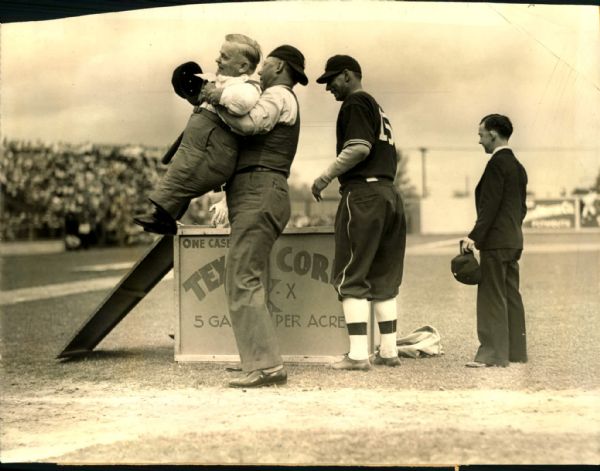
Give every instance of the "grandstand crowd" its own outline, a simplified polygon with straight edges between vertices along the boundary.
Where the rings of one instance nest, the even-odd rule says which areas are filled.
[[[165,150],[140,146],[119,146],[88,144],[78,145],[10,140],[3,140],[0,162],[0,237],[2,241],[64,238],[67,249],[84,248],[94,245],[125,245],[150,242],[154,238],[133,223],[132,215],[151,210],[147,196],[167,168],[159,161]],[[193,200],[183,222],[195,224],[208,224],[210,216],[207,202],[200,200]],[[295,216],[289,225],[299,226],[332,224],[332,217],[317,217]]]
[[[98,244],[129,244],[137,242],[147,236],[132,222],[132,216],[135,212],[149,210],[149,203],[146,196],[164,170],[159,159],[161,154],[156,150],[130,146],[115,146],[51,144],[4,140],[0,165],[0,183],[2,187],[2,206],[0,223],[2,240],[31,239],[65,237],[66,244],[71,246]]]

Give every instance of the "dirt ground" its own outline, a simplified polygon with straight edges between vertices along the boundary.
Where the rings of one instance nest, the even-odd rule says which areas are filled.
[[[3,461],[34,461],[67,463],[276,464],[340,464],[401,465],[424,464],[514,463],[518,456],[529,463],[595,463],[598,459],[598,425],[600,417],[597,393],[576,391],[548,392],[519,392],[496,390],[411,391],[353,388],[303,390],[292,386],[274,389],[238,391],[216,387],[176,389],[101,388],[93,383],[67,387],[62,390],[40,391],[25,398],[4,398],[4,429],[12,432],[3,439]]]
[[[286,386],[256,390],[231,390],[225,385],[236,373],[227,372],[223,363],[174,362],[173,344],[166,333],[173,331],[173,280],[164,280],[111,333],[90,356],[77,361],[59,362],[54,357],[106,293],[105,289],[11,302],[10,294],[31,287],[87,280],[91,287],[98,276],[74,269],[92,263],[121,263],[138,258],[139,249],[66,254],[3,257],[3,274],[11,272],[11,282],[3,281],[1,349],[2,376],[0,461],[73,464],[205,464],[378,465],[555,464],[598,464],[600,460],[600,335],[597,327],[600,250],[594,249],[594,239],[573,241],[580,247],[590,244],[585,250],[566,252],[569,241],[543,238],[522,262],[523,290],[528,315],[530,363],[478,370],[463,368],[475,350],[474,292],[447,279],[448,254],[438,250],[422,249],[424,240],[409,240],[415,247],[407,257],[407,277],[399,304],[403,334],[423,324],[435,325],[441,332],[445,355],[424,359],[404,359],[401,368],[378,367],[368,372],[336,372],[323,365],[288,364],[289,382]],[[424,303],[421,295],[433,279],[439,280]],[[114,278],[124,271],[101,273]]]

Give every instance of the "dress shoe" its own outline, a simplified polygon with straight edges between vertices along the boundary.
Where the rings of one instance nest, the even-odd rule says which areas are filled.
[[[371,365],[369,359],[361,360],[356,360],[349,358],[347,353],[342,360],[332,364],[331,367],[337,370],[354,370],[367,371],[371,369]]]
[[[376,365],[383,365],[391,367],[401,366],[401,364],[400,360],[397,356],[389,357],[382,357],[378,351],[373,359],[373,364]]]
[[[481,368],[492,367],[496,365],[488,364],[476,361],[472,361],[465,364],[465,366],[469,368]]]
[[[177,232],[177,226],[175,221],[164,216],[158,215],[160,214],[156,211],[152,213],[138,215],[133,218],[135,223],[143,227],[146,232],[148,232],[166,235],[175,235]]]
[[[283,368],[271,373],[267,373],[261,370],[256,370],[251,372],[243,378],[233,380],[229,382],[229,387],[236,388],[254,388],[275,385],[282,385],[287,383],[287,371]]]

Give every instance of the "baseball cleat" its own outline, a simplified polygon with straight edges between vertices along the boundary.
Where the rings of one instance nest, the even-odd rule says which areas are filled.
[[[368,359],[362,360],[356,360],[349,358],[347,353],[342,360],[334,363],[330,367],[337,370],[352,370],[367,371],[371,369],[371,364]]]
[[[401,364],[400,360],[398,356],[390,357],[382,357],[378,351],[374,356],[373,360],[373,364],[376,365],[383,365],[391,367],[401,366]]]

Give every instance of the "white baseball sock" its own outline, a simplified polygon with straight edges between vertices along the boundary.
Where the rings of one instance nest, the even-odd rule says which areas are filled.
[[[349,358],[356,360],[364,360],[369,358],[368,348],[367,325],[370,310],[370,305],[369,301],[365,299],[346,298],[341,301],[349,335],[350,347]]]
[[[397,338],[397,309],[396,298],[392,298],[384,301],[373,301],[375,316],[379,326],[381,342],[380,345],[380,356],[386,358],[390,358],[398,355],[396,342]]]

